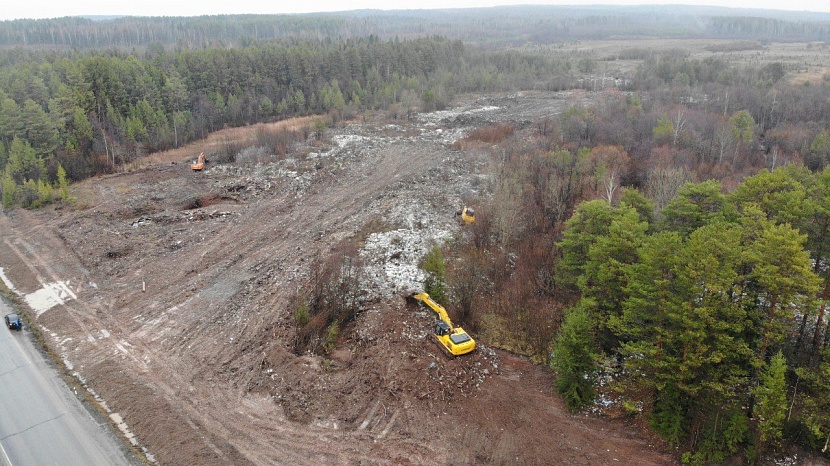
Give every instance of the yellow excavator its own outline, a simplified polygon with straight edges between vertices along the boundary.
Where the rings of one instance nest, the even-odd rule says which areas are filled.
[[[206,156],[204,152],[200,153],[196,161],[190,165],[190,168],[194,171],[200,171],[204,168],[205,164],[207,161]]]
[[[466,354],[472,352],[475,348],[476,344],[472,337],[468,334],[460,327],[454,327],[445,308],[430,298],[427,293],[421,291],[417,291],[409,294],[409,297],[421,302],[427,306],[438,315],[438,319],[434,328],[434,333],[438,342],[447,352],[451,357]]]
[[[465,206],[461,211],[456,211],[456,216],[460,216],[462,220],[463,220],[465,224],[470,224],[475,222],[475,213],[473,209]]]

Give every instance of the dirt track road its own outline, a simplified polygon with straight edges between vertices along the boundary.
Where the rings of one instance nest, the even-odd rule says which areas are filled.
[[[621,425],[568,415],[551,392],[548,371],[483,347],[471,357],[446,360],[425,337],[431,317],[406,307],[397,295],[379,295],[366,301],[364,310],[329,359],[290,353],[294,325],[287,298],[307,275],[310,262],[329,253],[343,239],[363,235],[367,224],[400,231],[452,231],[457,228],[451,213],[475,189],[468,172],[479,170],[478,159],[449,149],[448,138],[485,121],[474,111],[469,118],[367,123],[343,127],[328,148],[309,157],[281,161],[272,166],[212,166],[198,175],[168,159],[144,169],[86,181],[72,186],[80,208],[10,212],[0,215],[0,267],[15,291],[30,302],[31,316],[48,336],[47,340],[113,413],[118,413],[143,446],[162,464],[504,464],[666,464],[672,461]],[[558,105],[555,95],[546,107],[536,95],[530,107],[549,113]],[[167,156],[185,162],[189,153]]]

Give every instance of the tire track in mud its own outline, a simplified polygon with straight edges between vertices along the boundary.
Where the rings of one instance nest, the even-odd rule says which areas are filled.
[[[78,331],[85,333],[87,342],[97,346],[97,340],[87,329],[96,327],[97,321],[91,316],[71,303],[77,301],[77,295],[73,295],[69,298],[64,299],[56,295],[54,291],[50,291],[49,285],[54,283],[69,284],[57,275],[28,242],[18,236],[10,240],[8,237],[3,239],[3,243],[12,254],[6,256],[6,261],[11,262],[15,256],[23,266],[28,268],[30,272],[41,286],[39,290],[46,290],[46,293],[38,291],[24,295],[35,313],[33,317],[38,318],[44,313],[51,311],[56,312],[61,310],[65,311],[67,316],[76,324]],[[46,294],[46,298],[39,301],[48,301],[41,304],[41,309],[29,298],[36,293]]]

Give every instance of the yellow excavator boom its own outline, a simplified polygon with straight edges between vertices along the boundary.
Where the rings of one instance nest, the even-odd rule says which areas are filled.
[[[413,293],[412,297],[424,303],[430,308],[438,315],[439,319],[446,323],[451,327],[452,327],[451,321],[445,308],[436,302],[425,292],[418,293]]]

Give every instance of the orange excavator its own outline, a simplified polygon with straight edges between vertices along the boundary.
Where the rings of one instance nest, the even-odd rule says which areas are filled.
[[[207,161],[204,151],[203,153],[200,153],[196,161],[190,165],[190,168],[194,171],[202,171]]]

